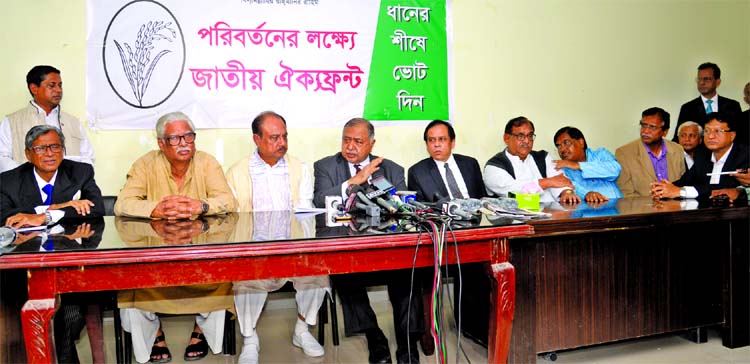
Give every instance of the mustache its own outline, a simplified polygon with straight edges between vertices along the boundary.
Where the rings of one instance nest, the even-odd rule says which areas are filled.
[[[191,151],[191,147],[189,146],[186,146],[182,147],[177,147],[176,150],[177,153],[184,151]]]

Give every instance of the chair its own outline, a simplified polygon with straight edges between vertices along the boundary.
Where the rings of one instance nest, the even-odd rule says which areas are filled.
[[[105,216],[114,216],[114,204],[116,203],[117,197],[118,196],[102,196],[104,205],[105,212]]]

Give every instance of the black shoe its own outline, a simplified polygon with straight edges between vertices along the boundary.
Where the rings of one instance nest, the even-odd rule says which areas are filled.
[[[396,352],[397,360],[397,364],[419,364],[419,353],[416,345],[411,345],[411,353],[409,353],[409,349],[405,347],[403,348],[398,348]]]
[[[370,330],[366,333],[369,353],[369,363],[380,364],[392,363],[392,361],[387,339],[383,333],[379,328]]]

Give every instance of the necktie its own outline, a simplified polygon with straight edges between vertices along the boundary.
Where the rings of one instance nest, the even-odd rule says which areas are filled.
[[[706,105],[707,103],[706,110],[706,114],[709,114],[713,112],[711,105],[712,105],[713,101],[714,100],[706,100]]]
[[[48,206],[51,205],[52,199],[53,185],[49,184],[46,184],[42,189],[42,190],[47,196],[43,204]]]
[[[463,198],[463,197],[458,186],[455,178],[447,162],[444,164],[445,168],[446,178],[450,192],[454,199],[459,199]]]
[[[45,235],[46,236],[42,237],[43,241],[42,248],[46,251],[53,251],[54,249],[54,244],[53,239],[45,234]]]
[[[355,172],[355,173],[359,173],[361,170],[361,165],[359,164],[354,164]]]

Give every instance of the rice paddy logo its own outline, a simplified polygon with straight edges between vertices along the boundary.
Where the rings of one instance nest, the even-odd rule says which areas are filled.
[[[177,20],[170,10],[160,3],[150,0],[136,0],[125,5],[115,13],[108,26],[104,38],[102,56],[102,60],[106,77],[111,88],[122,101],[135,108],[146,109],[155,107],[166,101],[174,92],[179,84],[185,66],[185,45],[182,31]]]

